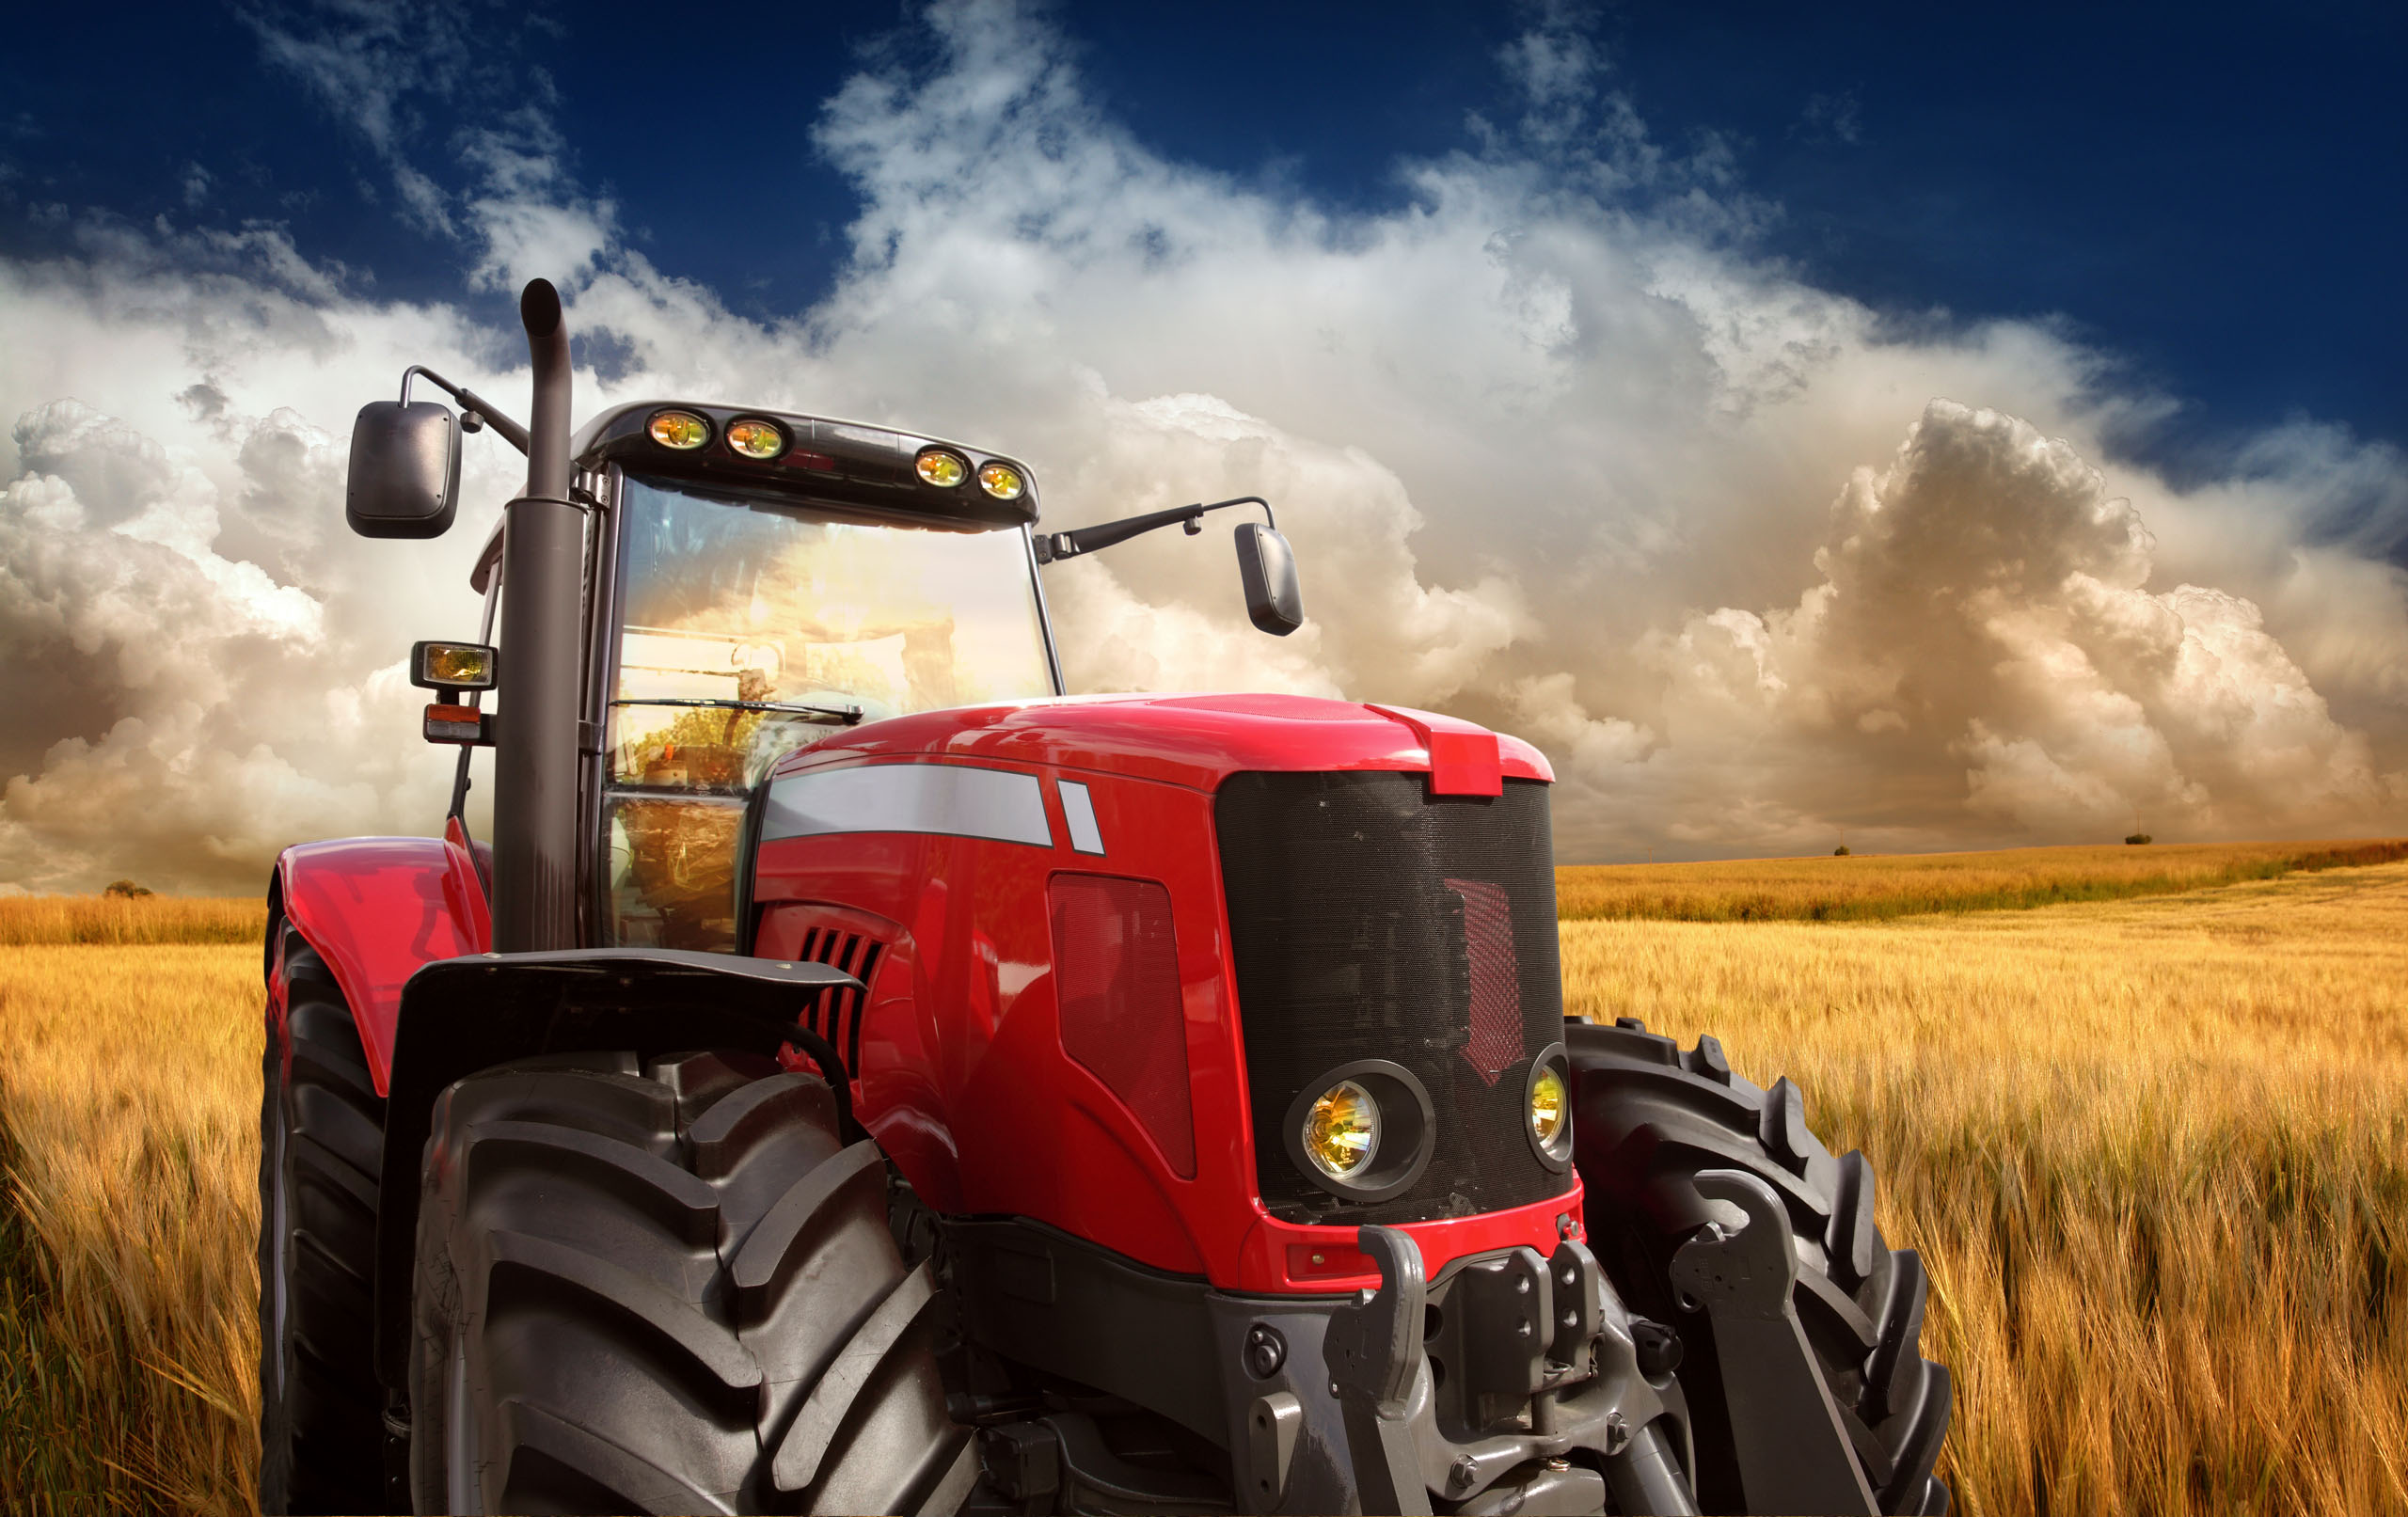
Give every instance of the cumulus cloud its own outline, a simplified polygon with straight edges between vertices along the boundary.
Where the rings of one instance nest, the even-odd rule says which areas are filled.
[[[2408,776],[2379,774],[2368,737],[2341,724],[2248,598],[2188,583],[2151,593],[2155,542],[2141,517],[2072,447],[2010,416],[1934,400],[1885,467],[1860,466],[1838,495],[1814,561],[1819,577],[1790,605],[1766,610],[1718,608],[1643,640],[1660,687],[1663,749],[1639,756],[1635,735],[1573,758],[1574,779],[1606,795],[1619,789],[1671,799],[1671,837],[1719,845],[1741,841],[1711,798],[1735,787],[1791,808],[1780,828],[1798,846],[1844,827],[1861,844],[1919,843],[1943,816],[1980,835],[2107,838],[2136,827],[2185,837],[2343,829],[2396,814]],[[1562,708],[1560,691],[1525,689],[1518,703],[1535,720]],[[1716,758],[1702,787],[1684,763],[1701,752]],[[1744,830],[1767,826],[1759,811],[1739,813]]]
[[[1009,448],[1038,466],[1051,524],[1074,525],[1192,499],[1264,494],[1299,550],[1310,623],[1282,641],[1245,626],[1226,537],[1163,534],[1047,571],[1073,688],[1276,688],[1442,707],[1528,735],[1557,760],[1560,858],[2079,840],[2400,829],[2408,791],[2408,471],[2395,453],[2309,424],[2237,442],[2223,478],[2180,486],[2115,460],[2112,440],[2169,403],[2118,387],[2113,364],[2043,324],[1897,323],[1797,279],[1751,246],[1766,212],[1717,148],[1663,152],[1574,29],[1545,21],[1498,60],[1502,103],[1450,156],[1400,165],[1396,209],[1348,214],[1157,156],[1098,109],[1046,24],[1000,0],[959,0],[925,15],[927,45],[879,55],[818,111],[816,141],[860,194],[845,273],[812,309],[762,324],[630,249],[540,103],[471,119],[437,164],[407,128],[416,98],[466,99],[439,52],[379,75],[376,28],[263,28],[313,41],[286,63],[428,182],[462,249],[463,296],[544,273],[569,290],[573,329],[610,363],[578,371],[579,409],[670,393],[857,417]],[[446,766],[406,746],[411,708],[396,665],[409,640],[473,626],[464,571],[515,474],[506,449],[473,442],[464,523],[440,545],[359,544],[340,529],[341,445],[351,411],[424,360],[496,397],[524,392],[523,356],[452,306],[378,302],[266,228],[218,238],[100,226],[74,260],[0,263],[0,415],[19,418],[0,503],[0,636],[19,724],[0,800],[0,878],[60,889],[150,866],[163,883],[248,890],[278,843],[331,831],[431,829]]]

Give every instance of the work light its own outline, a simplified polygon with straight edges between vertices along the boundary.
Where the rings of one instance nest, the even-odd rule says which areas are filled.
[[[1020,472],[1011,466],[1001,462],[989,462],[978,470],[977,477],[980,486],[989,496],[1001,500],[1017,500],[1025,491],[1025,482]]]
[[[919,477],[931,485],[949,488],[959,485],[970,475],[967,462],[957,454],[946,450],[930,450],[921,452],[914,463]]]
[[[1365,1170],[1378,1153],[1381,1122],[1378,1105],[1362,1084],[1345,1079],[1322,1093],[1307,1112],[1301,1135],[1304,1151],[1314,1165],[1331,1178],[1343,1181]]]
[[[784,450],[785,439],[783,431],[773,422],[757,419],[744,419],[732,423],[726,431],[727,443],[734,451],[751,458],[765,459],[776,457]]]
[[[422,687],[442,690],[485,690],[497,686],[498,650],[486,644],[428,640],[414,643],[411,661],[411,683]]]
[[[650,418],[647,430],[653,440],[663,447],[677,450],[690,450],[701,447],[710,438],[709,425],[699,416],[686,410],[667,409],[656,413]]]

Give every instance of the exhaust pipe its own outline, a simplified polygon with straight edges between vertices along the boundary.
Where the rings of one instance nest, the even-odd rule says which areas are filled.
[[[535,279],[522,292],[521,313],[530,346],[533,377],[526,494],[507,505],[502,572],[502,646],[506,651],[497,733],[493,885],[494,948],[506,954],[577,947],[578,735],[582,611],[583,514],[569,502],[571,378],[570,347],[558,293],[548,280]]]

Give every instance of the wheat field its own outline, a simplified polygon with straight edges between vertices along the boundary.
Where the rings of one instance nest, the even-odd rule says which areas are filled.
[[[1969,853],[1793,858],[1656,864],[1567,866],[1559,869],[1559,911],[1563,920],[1638,919],[1687,921],[1883,920],[1924,913],[2005,909],[2162,894],[2336,867],[2370,865],[2408,860],[2408,839],[2122,846],[2057,846]]]
[[[0,896],[0,947],[51,944],[111,945],[221,943],[259,945],[265,932],[264,898],[53,896]]]
[[[261,956],[255,942],[242,945],[20,946],[0,950],[0,1093],[11,1207],[0,1221],[0,1511],[35,1513],[122,1510],[236,1514],[256,1510],[256,1180],[261,1037]]]
[[[1686,1042],[1713,1032],[1742,1074],[1797,1079],[1815,1127],[1836,1151],[1862,1146],[1880,1172],[1880,1222],[1893,1243],[1921,1250],[1934,1283],[1925,1345],[1956,1374],[1958,1416],[1941,1464],[1962,1511],[1984,1516],[2063,1511],[2408,1513],[2408,862],[2317,871],[2144,898],[1877,921],[1568,921],[1562,930],[1568,1009],[1601,1019],[1633,1015]],[[0,1211],[0,1510],[250,1511],[255,1448],[254,1234],[259,998],[257,948],[144,942],[166,929],[132,917],[119,946],[41,942],[0,949],[0,1111],[14,1209]]]
[[[1738,1070],[1764,1084],[1785,1072],[1805,1093],[1808,1118],[1835,1152],[1862,1147],[1879,1174],[1879,1222],[1893,1245],[1918,1248],[1934,1282],[1925,1346],[1956,1376],[1958,1415],[1941,1466],[1963,1512],[2408,1512],[2408,865],[2393,863],[2139,900],[1882,923],[1567,922],[1562,931],[1568,1009],[1602,1019],[1632,1015],[1686,1042],[1713,1032]]]

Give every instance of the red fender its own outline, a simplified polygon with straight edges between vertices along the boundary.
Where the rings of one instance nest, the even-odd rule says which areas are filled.
[[[276,877],[282,915],[328,966],[353,1011],[378,1096],[387,1095],[402,987],[413,971],[434,960],[486,952],[491,946],[491,914],[478,871],[469,852],[451,838],[383,837],[329,841],[291,846],[278,857]],[[271,972],[269,1005],[281,1039],[284,1000],[280,956]]]

